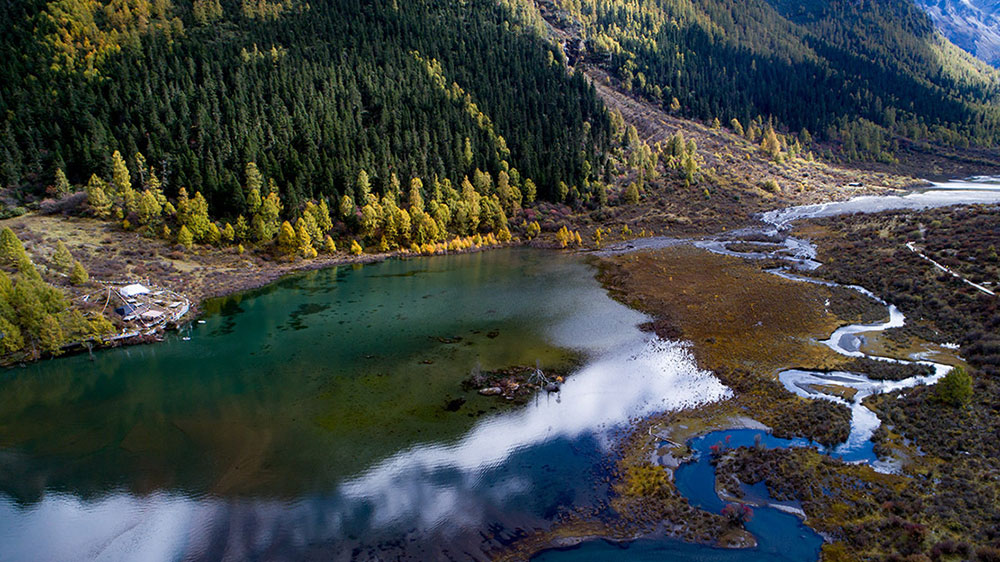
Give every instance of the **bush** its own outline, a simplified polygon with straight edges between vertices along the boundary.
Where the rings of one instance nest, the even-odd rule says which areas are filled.
[[[939,401],[954,406],[960,406],[965,404],[972,398],[972,380],[970,376],[963,367],[959,366],[954,368],[943,378],[938,383],[936,387],[936,396]]]

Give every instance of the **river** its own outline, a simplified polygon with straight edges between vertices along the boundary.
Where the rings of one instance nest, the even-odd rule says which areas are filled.
[[[108,350],[8,369],[0,378],[0,560],[180,560],[440,558],[483,559],[520,536],[578,508],[600,507],[609,493],[603,483],[613,436],[633,418],[722,399],[731,394],[714,376],[697,368],[684,342],[667,342],[637,328],[649,318],[610,299],[578,256],[516,249],[468,255],[398,260],[361,267],[343,267],[293,276],[260,290],[206,303],[204,320],[156,345]],[[559,393],[541,394],[521,408],[461,390],[460,382],[474,370],[539,364],[543,367],[575,367]],[[621,555],[641,560],[643,550],[697,560],[761,559],[762,550],[734,552],[667,541],[640,541]],[[599,560],[604,546],[595,542],[573,552],[546,555]],[[967,192],[1000,200],[1000,191],[949,190],[948,201],[961,202]],[[799,522],[789,515],[792,532],[808,536]],[[791,214],[772,222],[782,227]],[[779,548],[774,559],[789,559]]]

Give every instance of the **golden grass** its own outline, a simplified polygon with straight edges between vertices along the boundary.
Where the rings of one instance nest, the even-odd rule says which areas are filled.
[[[687,246],[682,246],[647,252],[629,254],[613,258],[606,271],[611,285],[633,305],[667,322],[679,331],[682,338],[692,342],[694,354],[702,366],[711,370],[746,370],[759,374],[775,375],[778,371],[792,367],[827,369],[835,367],[845,359],[817,342],[827,338],[842,321],[826,310],[825,304],[830,292],[823,287],[787,280],[763,271],[756,265],[739,258],[719,255]]]

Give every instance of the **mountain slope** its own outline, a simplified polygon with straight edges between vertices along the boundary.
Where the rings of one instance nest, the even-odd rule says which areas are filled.
[[[760,116],[796,132],[804,128],[826,140],[836,141],[850,159],[892,159],[895,137],[963,146],[971,143],[993,147],[1000,138],[1000,116],[996,100],[1000,99],[1000,79],[995,71],[946,41],[934,28],[927,16],[908,0],[869,1],[711,0],[554,0],[551,10],[562,18],[561,25],[581,27],[588,61],[609,67],[626,88],[674,108],[677,113],[705,120],[738,118],[743,124]]]
[[[993,66],[1000,66],[1000,4],[985,0],[915,0],[928,14],[935,24],[950,41]]]
[[[448,179],[456,186],[478,168],[493,173],[516,167],[514,178],[534,178],[543,197],[552,193],[558,181],[582,185],[601,167],[600,154],[607,139],[609,118],[585,79],[569,75],[553,47],[538,37],[530,13],[517,3],[474,0],[464,3],[374,1],[317,3],[196,0],[193,4],[163,0],[29,0],[15,6],[0,45],[0,183],[22,192],[52,185],[55,168],[65,168],[72,183],[85,182],[91,173],[108,176],[112,151],[119,150],[130,160],[139,151],[157,168],[170,196],[184,185],[201,191],[221,216],[244,212],[242,171],[247,161],[256,161],[266,177],[274,178],[291,206],[311,197],[353,194],[360,170],[366,170],[377,192],[393,189],[393,176],[405,183],[412,177]]]

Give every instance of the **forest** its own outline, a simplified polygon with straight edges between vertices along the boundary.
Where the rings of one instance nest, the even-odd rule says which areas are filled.
[[[731,0],[640,0],[554,0],[565,25],[579,28],[584,40],[578,55],[609,68],[624,88],[658,102],[675,113],[705,121],[737,119],[744,124],[761,117],[790,132],[806,132],[835,146],[835,155],[846,160],[892,160],[902,140],[962,147],[995,145],[1000,137],[1000,113],[997,108],[1000,80],[996,71],[946,41],[934,28],[928,17],[908,0],[882,2],[755,0],[735,2]]]
[[[365,206],[355,188],[362,169],[379,195],[391,190],[391,177],[448,180],[456,186],[477,170],[533,180],[540,198],[557,198],[559,181],[588,192],[590,181],[602,175],[610,130],[609,115],[582,76],[568,73],[561,52],[540,37],[538,15],[516,1],[455,3],[378,1],[325,3],[198,0],[192,3],[171,0],[53,1],[30,0],[9,6],[10,15],[0,25],[0,176],[8,208],[27,198],[45,196],[61,169],[72,184],[85,184],[92,174],[109,178],[115,150],[127,156],[133,175],[138,172],[130,158],[139,152],[157,173],[164,193],[175,197],[182,186],[200,192],[218,216],[251,215],[242,187],[245,163],[254,161],[281,189],[286,208],[300,210],[309,199],[350,197],[360,207]]]

